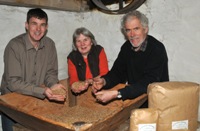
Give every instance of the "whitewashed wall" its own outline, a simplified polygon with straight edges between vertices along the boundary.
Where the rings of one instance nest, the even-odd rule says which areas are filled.
[[[121,45],[124,41],[121,33],[119,28],[120,22],[120,16],[116,15],[108,15],[97,11],[91,12],[70,12],[62,11],[48,10],[44,9],[47,13],[49,17],[49,26],[47,35],[55,41],[57,49],[59,62],[59,79],[63,79],[67,77],[67,56],[72,48],[72,35],[75,29],[79,27],[85,27],[89,29],[95,36],[98,43],[105,47],[106,52],[108,56],[110,67],[115,59]],[[11,38],[15,37],[15,36],[25,32],[25,28],[26,14],[29,8],[0,5],[0,28],[1,32],[0,38],[1,42],[0,53],[0,60],[2,64],[0,64],[0,74],[4,73],[3,72],[3,53],[5,47]]]
[[[198,14],[200,11],[200,0],[153,0],[148,0],[137,10],[139,10],[148,16],[150,23],[150,29],[149,34],[154,36],[165,44],[168,53],[169,61],[169,66],[170,80],[175,81],[185,81],[200,82],[199,76],[200,76],[200,38],[200,17]],[[96,38],[98,43],[102,45],[105,49],[109,60],[109,67],[111,68],[114,61],[124,40],[124,39],[120,31],[120,20],[123,15],[110,15],[102,13],[98,11],[88,12],[72,12],[49,10],[44,9],[47,13],[49,17],[49,29],[47,35],[55,41],[58,53],[59,63],[59,78],[63,79],[67,77],[67,68],[66,57],[71,50],[72,40],[72,35],[75,29],[82,26],[87,28],[92,31]],[[26,18],[26,14],[29,8],[0,5],[0,29],[1,33],[0,38],[1,42],[0,49],[0,65],[0,74],[3,74],[3,52],[6,45],[10,39],[26,31],[25,30],[24,26]]]
[[[199,17],[200,9],[200,0],[148,0],[137,10],[139,10],[148,16],[150,23],[149,25],[150,29],[149,34],[154,36],[165,44],[169,59],[169,72],[171,81],[190,81],[200,83],[200,15]],[[59,78],[63,79],[67,77],[67,65],[66,58],[71,50],[72,40],[72,34],[77,27],[87,27],[96,37],[98,44],[100,44],[104,47],[108,57],[109,63],[109,67],[111,68],[114,61],[124,40],[123,36],[120,31],[120,20],[123,15],[110,15],[102,13],[98,11],[88,12],[78,12],[80,13],[62,11],[48,10],[45,9],[49,17],[49,29],[47,35],[55,41],[57,49],[59,62]],[[3,72],[3,52],[6,45],[10,39],[20,34],[25,32],[25,27],[26,14],[29,8],[0,5],[0,32],[1,30],[0,39],[0,63],[0,76]]]

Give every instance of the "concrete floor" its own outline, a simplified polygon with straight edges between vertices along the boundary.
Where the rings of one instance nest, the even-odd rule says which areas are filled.
[[[128,120],[123,123],[115,130],[113,131],[129,131],[129,127],[130,121]]]

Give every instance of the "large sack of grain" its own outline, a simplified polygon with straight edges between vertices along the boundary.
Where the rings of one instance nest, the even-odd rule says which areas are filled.
[[[130,131],[156,131],[156,129],[158,118],[158,113],[156,109],[150,108],[142,108],[144,109],[140,108],[142,109],[136,109],[132,110],[130,118]]]
[[[158,110],[159,117],[158,120],[158,131],[196,131],[197,129],[198,110],[199,92],[199,84],[190,82],[163,82],[161,83],[154,83],[149,85],[148,88],[148,92],[149,108],[154,108]]]

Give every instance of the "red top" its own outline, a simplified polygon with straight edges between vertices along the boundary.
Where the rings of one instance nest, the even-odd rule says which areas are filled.
[[[99,74],[100,76],[105,75],[108,71],[108,63],[106,55],[104,49],[102,49],[99,55],[99,64],[100,74]],[[72,61],[69,58],[68,61],[68,75],[70,79],[69,78],[70,82],[70,84],[71,86],[74,82],[79,81],[79,80],[76,68]],[[89,68],[88,61],[87,57],[86,59],[85,57],[84,60],[86,64],[86,79],[92,78],[92,74]]]

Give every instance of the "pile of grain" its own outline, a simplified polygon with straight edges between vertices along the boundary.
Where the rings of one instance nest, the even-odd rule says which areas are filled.
[[[69,107],[63,108],[59,111],[59,114],[48,114],[46,117],[50,119],[54,120],[58,122],[67,123],[72,124],[76,122],[82,121],[86,123],[93,123],[99,121],[101,121],[107,117],[111,115],[116,111],[110,110],[112,109],[106,108],[102,109],[102,108],[97,109],[97,108],[94,109],[78,105],[70,108]]]

